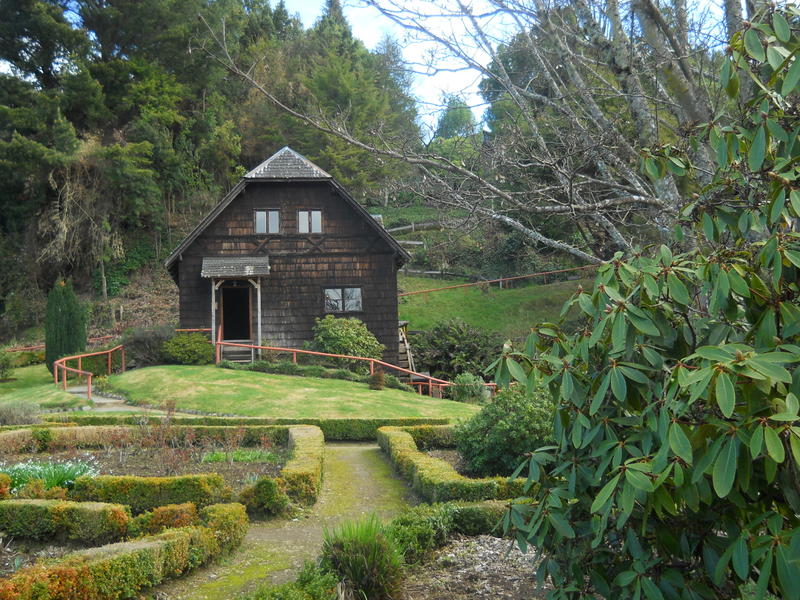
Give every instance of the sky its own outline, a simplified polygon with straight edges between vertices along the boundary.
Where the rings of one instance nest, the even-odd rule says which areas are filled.
[[[418,108],[423,125],[434,130],[441,110],[443,94],[449,93],[461,95],[472,108],[477,121],[480,122],[485,108],[478,92],[478,85],[480,78],[477,72],[465,72],[442,72],[428,76],[419,74],[414,77],[413,92],[418,101]],[[407,61],[415,63],[424,63],[426,52],[431,48],[415,43],[408,43],[404,31],[373,8],[356,5],[358,1],[342,1],[345,15],[355,35],[370,49],[374,49],[387,34],[399,41]],[[306,27],[312,26],[322,12],[325,0],[284,0],[290,14],[299,16]]]

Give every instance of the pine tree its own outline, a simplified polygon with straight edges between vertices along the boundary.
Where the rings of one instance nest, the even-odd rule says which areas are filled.
[[[45,325],[45,361],[48,367],[52,372],[54,360],[85,350],[87,337],[85,313],[73,290],[71,283],[62,280],[56,283],[48,296]]]

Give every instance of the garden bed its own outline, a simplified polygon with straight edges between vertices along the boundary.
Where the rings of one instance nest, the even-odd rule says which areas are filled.
[[[40,560],[51,560],[58,559],[69,553],[85,547],[78,544],[55,544],[48,542],[38,542],[27,540],[16,540],[12,538],[3,538],[0,542],[0,578],[9,576],[22,568],[30,566]]]
[[[231,462],[227,460],[216,462],[203,462],[203,458],[213,451],[196,447],[180,448],[143,448],[131,447],[122,452],[118,450],[93,449],[60,451],[48,454],[47,459],[56,462],[84,462],[92,464],[99,475],[130,475],[158,477],[207,473],[213,472],[222,476],[229,487],[235,491],[243,487],[255,477],[265,476],[274,477],[278,476],[287,459],[287,448],[271,448],[268,452],[275,459],[268,462],[261,461],[247,462]],[[7,465],[42,460],[42,454],[13,454],[3,456],[3,463]]]

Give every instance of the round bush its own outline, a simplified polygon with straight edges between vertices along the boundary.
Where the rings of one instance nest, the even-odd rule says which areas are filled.
[[[455,377],[453,381],[454,385],[449,388],[450,398],[455,401],[469,403],[476,403],[482,401],[485,395],[488,391],[482,378],[471,373],[461,373]]]
[[[550,397],[545,390],[535,392],[533,396],[527,396],[524,390],[504,389],[482,408],[480,412],[467,421],[456,425],[455,430],[456,446],[469,467],[470,472],[478,476],[510,475],[520,463],[524,454],[551,442],[553,437],[553,422],[554,406]]]
[[[198,333],[191,333],[189,334],[180,334],[163,343],[162,352],[164,359],[167,363],[183,365],[203,365],[213,363],[214,355],[214,350],[205,335]]]
[[[312,350],[329,353],[380,359],[385,348],[359,319],[351,318],[337,318],[332,315],[326,315],[323,319],[316,319],[314,329],[314,338],[310,346]],[[366,369],[366,364],[359,361],[344,361],[345,364],[351,362],[362,369]]]
[[[137,367],[143,367],[157,365],[163,363],[162,349],[165,342],[173,338],[175,334],[174,328],[166,325],[153,328],[132,330],[123,336],[122,343],[125,347],[129,365]]]

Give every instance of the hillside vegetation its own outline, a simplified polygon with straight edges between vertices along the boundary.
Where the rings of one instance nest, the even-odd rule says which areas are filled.
[[[456,317],[474,326],[497,333],[508,339],[520,339],[526,336],[531,326],[539,322],[557,320],[564,302],[572,296],[581,284],[584,288],[591,287],[591,279],[582,279],[557,282],[545,285],[517,284],[521,287],[501,289],[495,285],[483,289],[479,286],[446,290],[400,298],[399,319],[409,321],[411,330],[426,330],[439,321]],[[399,275],[398,286],[402,291],[415,291],[466,283],[462,280],[443,280]]]

